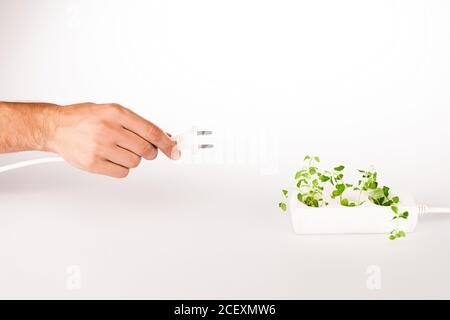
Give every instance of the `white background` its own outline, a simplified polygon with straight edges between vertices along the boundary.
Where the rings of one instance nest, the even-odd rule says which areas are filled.
[[[318,154],[330,165],[343,163],[355,168],[375,164],[386,183],[413,194],[421,204],[448,206],[450,116],[450,1],[196,1],[0,1],[0,100],[43,101],[65,104],[88,101],[121,103],[155,122],[170,132],[178,132],[196,124],[233,133],[245,145],[252,145],[246,137],[264,127],[279,139],[279,146],[261,151],[262,157],[276,157],[280,169],[270,175],[261,175],[258,165],[238,161],[239,154],[225,165],[175,165],[164,158],[145,164],[124,181],[88,175],[61,164],[30,168],[0,176],[1,261],[0,294],[4,297],[255,298],[356,297],[449,297],[448,252],[450,220],[444,217],[431,218],[418,227],[418,232],[396,244],[386,241],[384,236],[296,237],[291,232],[288,219],[276,211],[280,188],[289,184],[304,154]],[[374,293],[366,288],[366,268],[374,263],[383,269],[383,289]],[[79,264],[83,275],[82,290],[72,291],[65,289],[66,267]],[[0,164],[35,156],[35,154],[1,155]]]

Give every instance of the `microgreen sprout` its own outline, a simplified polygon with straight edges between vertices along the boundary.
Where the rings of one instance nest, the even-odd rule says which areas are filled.
[[[324,191],[327,183],[331,184],[332,190],[328,199],[338,199],[341,206],[354,207],[362,205],[367,201],[363,197],[376,205],[381,206],[390,207],[394,215],[393,220],[396,220],[396,226],[389,235],[389,239],[393,240],[407,236],[405,232],[399,229],[399,223],[400,219],[407,219],[409,215],[408,211],[403,211],[399,209],[400,198],[397,196],[391,196],[389,186],[379,187],[377,172],[372,167],[368,170],[357,170],[362,176],[356,185],[344,182],[344,174],[345,166],[342,165],[334,168],[332,171],[325,171],[321,172],[317,165],[320,163],[320,158],[316,156],[306,156],[304,159],[304,165],[295,175],[297,200],[309,207],[313,207],[317,208],[328,205],[327,198]],[[352,201],[344,196],[345,191],[349,189],[356,191],[360,191],[357,202]],[[287,211],[287,204],[283,201],[277,205],[283,212]],[[283,199],[287,199],[291,192],[285,189],[282,192]]]
[[[287,209],[287,206],[285,202],[280,202],[278,206],[279,206],[279,207],[284,213]],[[289,194],[288,190],[283,189],[282,191],[283,197],[287,199]]]
[[[390,233],[389,239],[394,240],[397,238],[405,237],[406,233],[399,229],[399,219],[407,219],[409,215],[408,211],[400,212],[398,205],[400,202],[400,198],[397,196],[390,196],[390,188],[386,186],[380,187],[379,186],[377,179],[378,174],[372,168],[367,171],[362,170],[358,170],[362,175],[362,179],[358,181],[358,187],[355,187],[354,190],[359,190],[360,194],[359,199],[361,199],[362,192],[364,191],[369,193],[368,198],[371,202],[377,205],[382,206],[390,206],[394,214],[393,220],[397,220],[396,226],[394,230]]]
[[[358,172],[362,173],[362,178],[359,180],[357,186],[352,190],[357,191],[359,191],[359,195],[358,200],[359,205],[361,205],[366,202],[365,201],[361,201],[361,199],[363,192],[370,192],[368,191],[377,189],[378,185],[377,178],[377,172],[375,172],[372,167],[371,169],[367,171],[359,169]]]
[[[324,200],[323,193],[324,189],[323,182],[321,178],[323,175],[319,171],[317,166],[320,162],[320,158],[316,156],[306,156],[304,159],[304,165],[302,169],[295,174],[296,185],[298,190],[297,199],[301,202],[310,207],[320,207],[324,205],[327,205]]]
[[[346,190],[353,187],[353,185],[348,183],[344,182],[344,173],[345,166],[341,165],[342,166],[335,167],[332,172],[327,172],[327,174],[330,174],[330,182],[334,188],[331,194],[331,198],[335,200],[339,196],[339,201],[342,206],[353,207],[357,206],[358,204],[349,200],[348,198],[344,198],[343,195]]]
[[[306,156],[304,159],[304,164],[301,170],[296,173],[294,178],[296,182],[297,192],[297,197],[298,201],[310,207],[315,207],[317,208],[329,204],[324,201],[323,191],[324,193],[324,188],[323,183],[329,180],[330,178],[323,175],[319,170],[317,166],[320,162],[320,158],[316,156]],[[287,206],[285,202],[279,202],[279,208],[283,211],[287,211]],[[288,190],[282,190],[284,198],[288,198]]]

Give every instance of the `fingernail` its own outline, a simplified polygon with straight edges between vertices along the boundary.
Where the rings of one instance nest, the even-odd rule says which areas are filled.
[[[174,160],[176,160],[180,159],[181,155],[181,151],[176,147],[174,147],[171,154],[171,158]]]

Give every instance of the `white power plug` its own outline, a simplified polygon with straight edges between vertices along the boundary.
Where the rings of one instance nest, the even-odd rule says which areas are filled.
[[[184,154],[195,155],[202,149],[209,149],[215,147],[212,143],[206,139],[204,139],[208,136],[212,136],[213,132],[209,130],[200,130],[197,126],[193,126],[190,130],[181,134],[175,135],[174,138],[177,143],[177,145],[180,150],[182,155]]]

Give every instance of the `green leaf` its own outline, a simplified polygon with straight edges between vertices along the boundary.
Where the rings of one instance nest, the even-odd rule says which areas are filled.
[[[398,204],[400,201],[399,197],[395,196],[397,197],[393,197],[392,200],[395,204]]]
[[[314,198],[312,196],[308,196],[303,203],[307,204],[306,205],[311,207],[314,206],[313,203]]]
[[[398,207],[396,206],[392,206],[391,208],[394,213],[397,214],[398,214]]]
[[[318,200],[314,199],[313,202],[314,207],[319,207],[319,204]]]
[[[316,174],[317,170],[316,168],[312,167],[309,169],[309,173],[312,175]]]
[[[298,193],[297,198],[300,202],[303,202],[303,195],[300,193]]]
[[[344,184],[339,184],[337,185],[336,186],[336,190],[341,194],[345,191],[346,187]]]
[[[390,188],[385,186],[383,188],[383,192],[385,196],[386,197],[390,196],[389,195]]]
[[[376,199],[384,198],[384,194],[382,190],[377,188],[378,189],[376,189],[370,194],[371,198]]]
[[[283,189],[282,192],[285,198],[286,197],[287,199],[288,195],[288,190]]]
[[[309,156],[305,156],[304,161],[310,160],[312,158]]]
[[[341,205],[344,206],[349,206],[349,200],[347,199],[342,199],[340,202]]]
[[[391,240],[395,240],[396,238],[396,236],[394,235],[390,235],[389,238]]]
[[[330,180],[330,177],[323,175],[321,175],[320,178],[321,182],[326,182]]]
[[[345,166],[341,166],[343,165],[336,167],[335,166],[334,170],[340,172],[338,171],[343,171],[345,168]]]
[[[314,158],[316,162],[320,162],[320,157],[316,157],[318,156],[314,157]]]
[[[317,187],[319,183],[317,179],[316,179],[312,181],[312,185],[315,187]]]
[[[279,203],[279,207],[284,213],[287,209],[287,205],[285,203],[281,202]]]
[[[409,217],[409,213],[407,210],[405,213],[404,211],[401,215],[401,216],[403,219],[407,219]]]
[[[304,185],[308,185],[307,184],[306,180],[302,179],[300,180],[299,180],[297,184],[297,188],[301,188],[302,186],[302,182]]]
[[[300,171],[295,174],[295,178],[296,180],[300,178],[301,177],[303,173]]]

